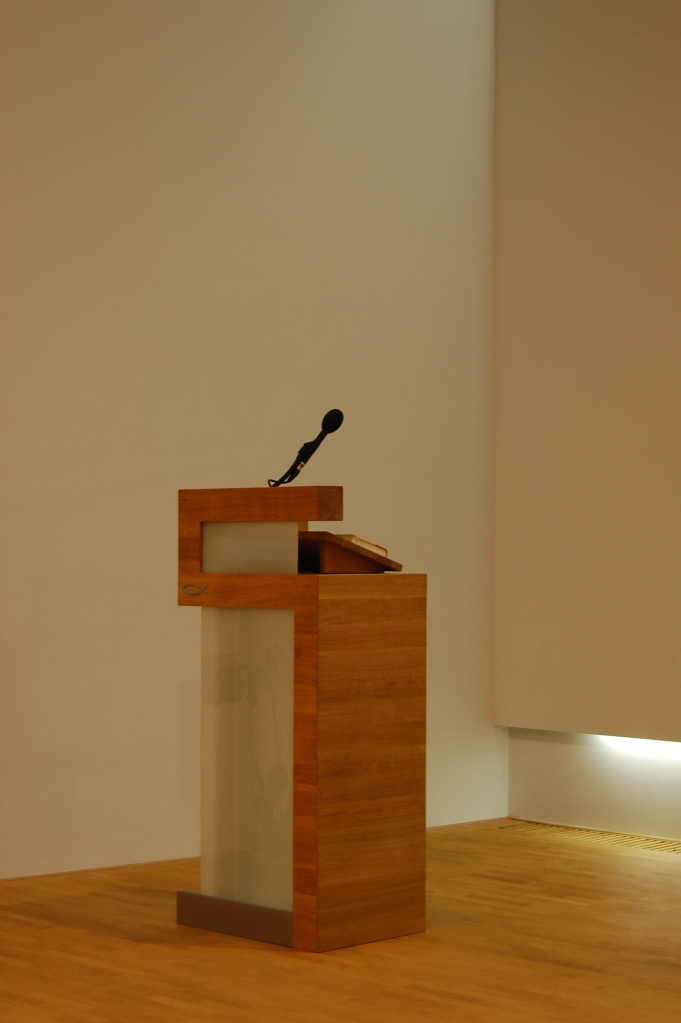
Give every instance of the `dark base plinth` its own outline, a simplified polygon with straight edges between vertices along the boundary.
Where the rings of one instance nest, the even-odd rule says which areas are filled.
[[[247,938],[293,947],[293,915],[291,911],[268,908],[200,894],[192,891],[180,890],[177,894],[177,923]]]

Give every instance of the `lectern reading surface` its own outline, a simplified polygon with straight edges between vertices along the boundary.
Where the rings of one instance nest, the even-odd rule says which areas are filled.
[[[178,922],[317,952],[424,930],[425,923],[425,576],[398,574],[399,564],[328,533],[309,533],[307,522],[342,520],[341,487],[295,487],[180,491],[180,604],[202,607],[202,755],[201,892],[178,892]]]

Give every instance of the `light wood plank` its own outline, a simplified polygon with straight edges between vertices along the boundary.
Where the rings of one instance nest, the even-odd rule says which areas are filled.
[[[294,700],[293,868],[293,947],[314,951],[317,946],[318,801],[317,688],[318,654],[318,576],[312,576],[308,599],[298,604],[295,611]]]
[[[318,951],[415,932],[425,927],[425,721],[426,595],[425,576],[320,576],[318,703],[319,813]]]
[[[0,882],[0,1019],[9,1023],[223,1023],[392,1023],[399,1019],[415,1023],[567,1023],[610,1019],[622,1023],[673,1023],[681,1013],[681,858],[673,855],[587,845],[568,839],[520,835],[503,829],[500,821],[433,829],[429,833],[428,931],[419,934],[317,955],[176,925],[174,918],[175,890],[198,885],[198,860],[189,860]]]
[[[294,486],[283,488],[222,488],[179,491],[179,513],[181,522],[204,521],[335,521],[342,520],[343,508],[343,488],[336,486]]]

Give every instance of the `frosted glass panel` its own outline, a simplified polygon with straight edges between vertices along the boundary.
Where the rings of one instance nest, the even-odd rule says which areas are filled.
[[[288,910],[292,909],[293,872],[292,863],[293,835],[292,815],[294,611],[286,610],[202,608],[202,738],[201,893],[242,902]]]
[[[297,574],[298,554],[298,522],[219,522],[202,524],[202,572]]]

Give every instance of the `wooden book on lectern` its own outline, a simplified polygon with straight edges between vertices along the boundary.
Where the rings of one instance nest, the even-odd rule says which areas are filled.
[[[179,604],[204,608],[203,696],[202,829],[202,892],[178,892],[178,922],[316,952],[418,932],[425,928],[425,714],[426,576],[397,573],[398,564],[328,533],[309,533],[307,522],[342,520],[342,487],[295,487],[180,491],[179,518]],[[287,657],[291,663],[291,690],[286,690]]]

